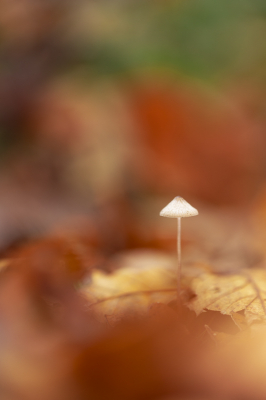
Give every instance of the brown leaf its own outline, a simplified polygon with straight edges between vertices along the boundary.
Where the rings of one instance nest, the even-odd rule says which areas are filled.
[[[257,145],[253,139],[258,137],[254,122],[247,117],[239,105],[226,98],[215,96],[205,88],[178,81],[168,81],[157,76],[153,77],[148,80],[137,82],[129,94],[133,114],[140,129],[136,136],[141,135],[141,156],[136,157],[135,168],[138,177],[146,186],[160,193],[173,193],[174,189],[216,203],[241,203],[252,196],[257,185],[260,161]],[[224,192],[224,185],[228,188]]]

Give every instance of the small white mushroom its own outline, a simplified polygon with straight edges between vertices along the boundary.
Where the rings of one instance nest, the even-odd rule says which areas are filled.
[[[160,211],[160,216],[171,218],[177,218],[177,258],[178,262],[177,279],[177,290],[178,300],[180,304],[180,299],[181,277],[181,218],[185,217],[189,217],[198,215],[198,210],[193,207],[188,203],[181,197],[177,196],[164,208]]]

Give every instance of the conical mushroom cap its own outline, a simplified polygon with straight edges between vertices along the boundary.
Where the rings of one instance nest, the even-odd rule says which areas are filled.
[[[161,216],[171,218],[185,217],[189,217],[198,215],[198,210],[193,207],[188,203],[181,197],[178,196],[173,199],[166,207],[161,210],[160,215]]]

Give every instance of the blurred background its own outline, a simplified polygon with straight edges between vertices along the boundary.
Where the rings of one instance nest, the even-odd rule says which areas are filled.
[[[93,385],[101,387],[102,375],[108,381],[114,360],[94,371],[102,347],[93,350],[89,347],[99,332],[84,313],[84,305],[73,286],[79,287],[81,277],[92,268],[111,270],[132,263],[136,266],[168,263],[160,255],[174,254],[176,246],[176,221],[159,217],[159,211],[176,196],[181,196],[199,210],[199,217],[182,220],[183,265],[194,262],[207,264],[219,272],[262,265],[266,258],[266,43],[266,1],[257,0],[0,0],[0,257],[16,262],[6,275],[1,275],[0,308],[1,335],[0,392],[3,400],[118,399],[127,400],[146,399],[142,392],[145,383],[140,383],[140,397],[134,392],[135,388],[129,385],[121,396],[120,387],[124,369],[123,362],[114,379],[113,391],[88,397],[86,378],[92,376]],[[68,386],[69,378],[78,381],[72,396]]]
[[[85,236],[89,243],[107,255],[127,248],[150,247],[173,249],[175,224],[159,220],[158,213],[175,195],[181,195],[198,208],[219,212],[230,209],[230,217],[264,196],[266,170],[265,153],[266,135],[266,46],[263,39],[266,32],[266,6],[264,0],[146,0],[142,1],[94,0],[0,0],[0,249],[3,254],[9,249],[28,240],[52,232],[71,233]]]

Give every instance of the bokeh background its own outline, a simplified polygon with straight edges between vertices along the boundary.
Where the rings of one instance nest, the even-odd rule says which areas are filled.
[[[208,263],[219,271],[256,266],[265,261],[266,215],[266,1],[259,0],[0,0],[0,254],[3,259],[39,239],[42,243],[20,256],[22,276],[12,279],[1,296],[5,319],[0,320],[8,335],[16,329],[19,336],[9,343],[7,360],[13,372],[9,375],[21,378],[25,360],[20,352],[28,353],[32,341],[43,357],[48,334],[38,320],[33,323],[41,335],[41,342],[31,338],[31,328],[24,329],[23,320],[32,323],[32,316],[25,304],[37,305],[35,296],[48,290],[69,312],[61,330],[60,343],[64,342],[66,331],[76,339],[84,331],[79,302],[70,290],[69,278],[56,269],[63,260],[75,273],[97,267],[109,271],[123,265],[123,254],[137,254],[140,249],[174,254],[176,245],[176,221],[159,218],[159,211],[176,196],[181,196],[199,210],[200,216],[183,220],[182,244],[184,264],[194,261]],[[62,399],[58,394],[51,397],[44,390],[41,398],[38,385],[32,377],[30,390],[31,396],[7,390],[5,399]],[[47,375],[50,380],[62,378],[62,365],[56,369],[60,377]],[[15,358],[8,358],[19,342],[20,348]],[[61,358],[51,350],[50,363]],[[37,366],[34,360],[28,374]],[[29,348],[22,350],[25,341]],[[24,361],[18,364],[17,355]]]
[[[263,0],[139,1],[120,1],[0,0],[1,47],[0,60],[0,143],[1,158],[0,179],[1,188],[0,209],[0,248],[2,252],[18,243],[54,231],[80,231],[104,251],[113,252],[130,247],[149,246],[173,246],[165,236],[165,223],[159,222],[158,211],[176,195],[181,195],[196,206],[240,209],[250,204],[263,193],[266,169],[265,158],[265,81],[266,47],[264,42],[266,7]]]

